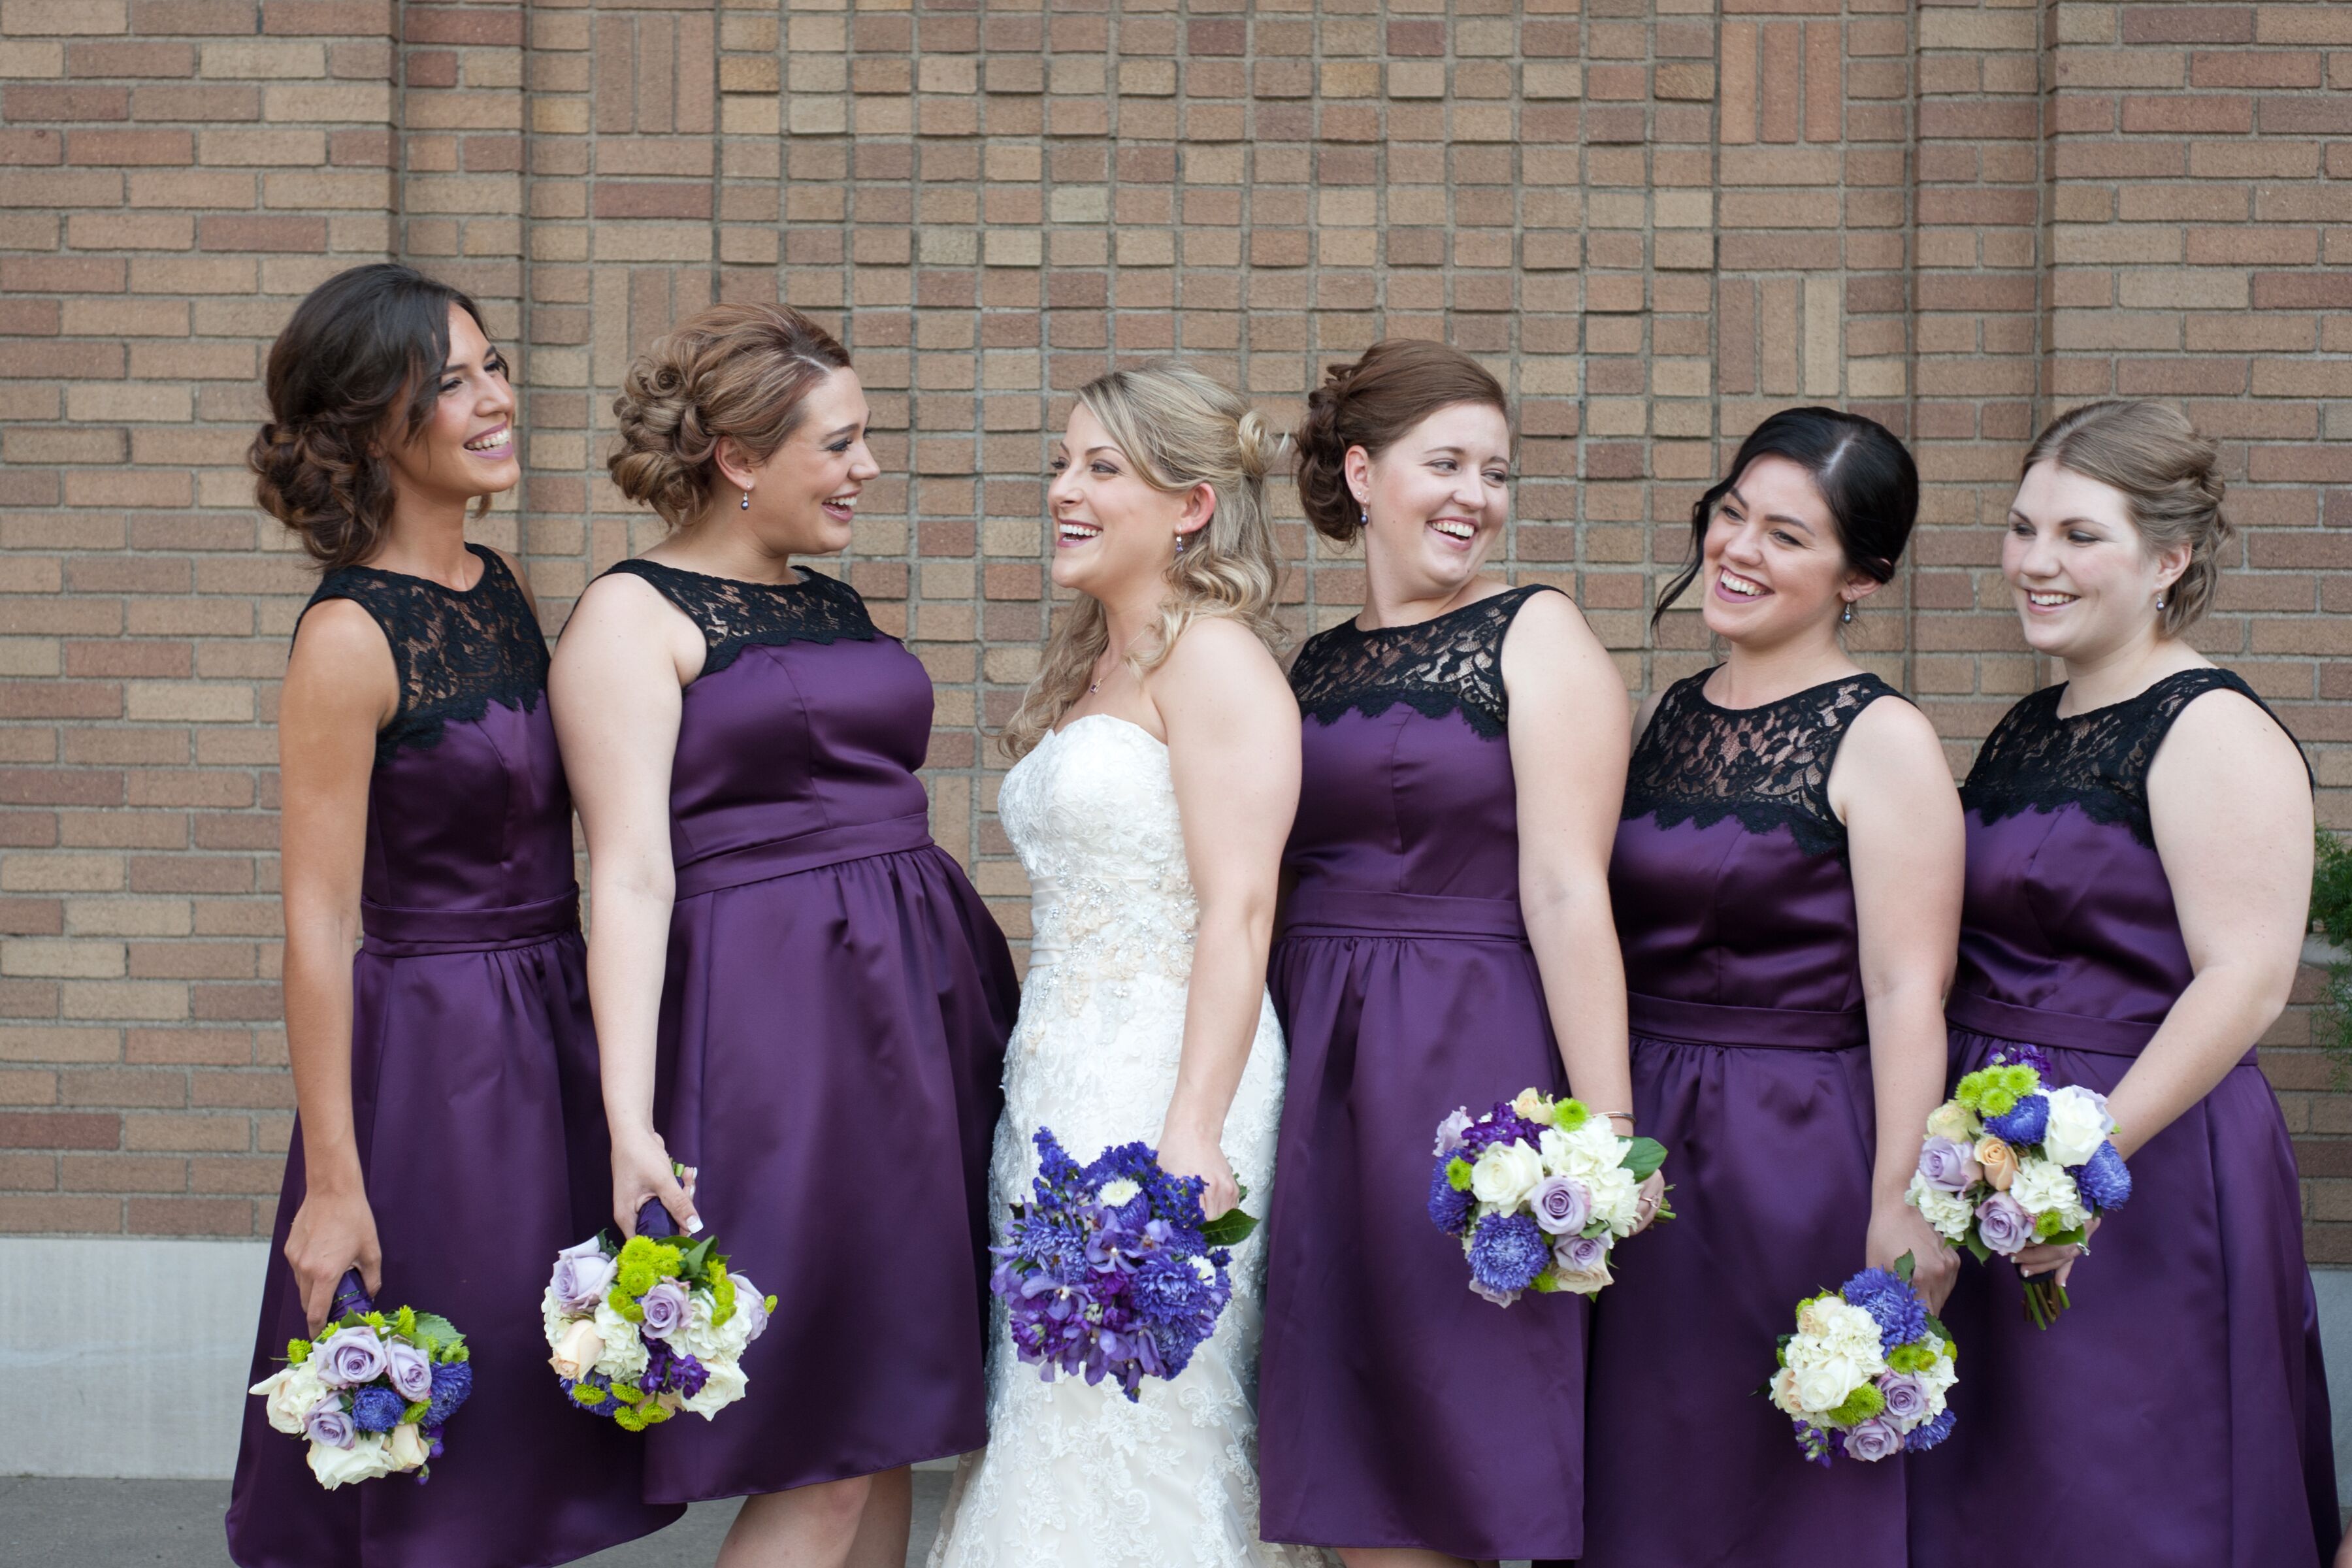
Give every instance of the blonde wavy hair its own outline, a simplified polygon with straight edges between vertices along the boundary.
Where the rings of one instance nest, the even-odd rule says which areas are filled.
[[[2160,637],[2179,637],[2207,612],[2218,595],[2224,548],[2234,530],[2222,507],[2227,486],[2220,472],[2216,444],[2198,433],[2183,413],[2168,405],[2144,401],[2110,399],[2086,404],[2059,416],[2038,436],[2021,465],[2021,477],[2044,460],[2120,491],[2145,548],[2152,554],[2185,546],[2191,552],[2187,568],[2163,594],[2164,605],[2158,615]]]
[[[1169,563],[1158,626],[1128,655],[1127,663],[1141,676],[1165,660],[1186,627],[1198,617],[1217,616],[1239,620],[1271,648],[1279,647],[1279,629],[1272,610],[1282,566],[1265,499],[1265,480],[1287,440],[1232,390],[1180,363],[1157,361],[1100,375],[1077,390],[1076,400],[1104,428],[1146,483],[1163,493],[1181,494],[1205,482],[1217,498],[1211,520]],[[1045,644],[1040,670],[998,737],[1003,752],[1015,761],[1032,750],[1086,691],[1093,667],[1108,645],[1106,616],[1100,602],[1084,594],[1057,618]]]

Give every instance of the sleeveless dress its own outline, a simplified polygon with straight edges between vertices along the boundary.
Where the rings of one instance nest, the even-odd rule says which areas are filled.
[[[1758,1394],[1801,1298],[1837,1285],[1864,1266],[1875,1127],[1854,901],[1843,827],[1827,799],[1834,757],[1855,716],[1895,689],[1872,675],[1849,676],[1752,709],[1725,710],[1706,699],[1706,671],[1671,686],[1635,747],[1610,879],[1627,971],[1635,1115],[1640,1131],[1664,1143],[1674,1218],[1649,1230],[1595,1303],[1590,1421],[1596,1435],[1587,1475],[1587,1564],[1813,1568],[1822,1561],[1899,1564],[1905,1551],[1903,1460],[1807,1464],[1786,1417]]]
[[[1302,800],[1285,860],[1296,878],[1270,979],[1292,1051],[1280,1145],[1284,1179],[1271,1218],[1261,1410],[1265,1531],[1271,1538],[1346,1547],[1415,1547],[1475,1559],[1576,1556],[1581,1545],[1586,1302],[1576,1295],[1530,1296],[1506,1310],[1472,1294],[1462,1247],[1427,1217],[1436,1125],[1458,1106],[1478,1114],[1528,1087],[1564,1093],[1566,1079],[1518,905],[1517,805],[1499,655],[1514,618],[1538,587],[1503,592],[1419,624],[1365,630],[1345,622],[1307,641],[1290,673],[1305,719]]]
[[[2074,1568],[2310,1568],[2331,1561],[2340,1533],[2328,1405],[2293,1150],[2277,1102],[2251,1048],[2213,1090],[2132,1155],[2133,1197],[2102,1225],[2069,1285],[2073,1307],[2046,1332],[2027,1322],[2013,1267],[1967,1263],[1943,1316],[1962,1348],[1953,1438],[1911,1471],[1914,1563],[1981,1564],[1960,1533],[1997,1489],[2004,1534]],[[2010,1041],[2041,1047],[2057,1081],[2111,1092],[2194,976],[2147,812],[2147,774],[2174,720],[2196,698],[2223,689],[2260,701],[2237,675],[2211,668],[2176,672],[2126,700],[2068,718],[2057,714],[2063,684],[2036,692],[2015,706],[1989,737],[1967,781],[1968,877],[1958,971],[1948,1008],[1954,1075],[1976,1069]]]
[[[1034,932],[991,1168],[992,1212],[1002,1225],[1013,1203],[1028,1201],[1039,1163],[1033,1135],[1045,1127],[1082,1163],[1120,1142],[1158,1142],[1180,1061],[1197,914],[1166,747],[1143,729],[1116,716],[1094,714],[1049,734],[1003,778],[998,813],[1031,880]],[[1013,1353],[1003,1304],[992,1310],[988,1358],[988,1447],[961,1463],[929,1560],[932,1568],[1277,1568],[1318,1559],[1258,1541],[1254,1402],[1265,1242],[1255,1235],[1234,1250],[1232,1298],[1212,1335],[1176,1380],[1147,1379],[1135,1404],[1108,1381],[1093,1386],[1069,1377],[1049,1384]],[[1257,1215],[1272,1194],[1284,1047],[1270,1005],[1263,1005],[1250,1055],[1225,1122],[1221,1145]]]
[[[674,1158],[699,1171],[696,1208],[745,1275],[779,1300],[768,1331],[744,1354],[751,1394],[714,1421],[676,1419],[646,1432],[648,1497],[677,1502],[760,1493],[866,1475],[975,1448],[985,1441],[982,1374],[986,1153],[1018,986],[1003,938],[961,868],[930,839],[920,768],[929,744],[933,693],[924,667],[900,642],[877,631],[854,588],[805,567],[798,583],[761,585],[632,559],[612,569],[642,578],[696,624],[708,646],[702,671],[685,690],[670,789],[675,901],[660,1016],[656,1121]]]
[[[352,1100],[359,1157],[382,1247],[381,1302],[444,1313],[467,1336],[475,1381],[425,1485],[394,1476],[325,1491],[306,1467],[307,1441],[269,1428],[259,1399],[247,1399],[226,1528],[231,1558],[247,1568],[535,1568],[583,1557],[663,1527],[683,1511],[639,1501],[641,1452],[626,1435],[569,1409],[549,1368],[538,1301],[556,1253],[606,1223],[611,1176],[572,866],[571,805],[543,690],[549,657],[531,605],[496,553],[469,545],[483,565],[476,586],[460,593],[426,579],[357,565],[330,574],[310,602],[348,598],[365,609],[388,639],[400,684],[399,710],[379,735],[369,794],[361,910],[364,941],[352,963]],[[283,1246],[306,1192],[302,1141],[297,1126],[278,1209],[250,1381],[270,1374],[308,1324]]]

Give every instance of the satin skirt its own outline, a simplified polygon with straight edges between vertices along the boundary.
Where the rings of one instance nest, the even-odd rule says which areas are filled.
[[[608,1223],[611,1173],[581,938],[575,931],[487,948],[371,940],[354,962],[352,1096],[357,1145],[383,1258],[380,1303],[443,1313],[468,1338],[474,1391],[451,1420],[427,1484],[394,1476],[324,1491],[307,1468],[308,1441],[269,1428],[259,1399],[248,1398],[226,1528],[232,1559],[247,1568],[531,1568],[569,1562],[659,1530],[683,1511],[641,1501],[642,1442],[571,1407],[548,1364],[540,1303],[556,1253]],[[298,1289],[282,1248],[307,1187],[298,1126],[279,1201],[250,1382],[277,1371],[289,1339],[308,1334]]]
[[[1460,1242],[1435,1228],[1427,1213],[1436,1124],[1459,1106],[1479,1115],[1527,1088],[1564,1093],[1565,1082],[1533,957],[1524,942],[1498,932],[1517,926],[1516,900],[1417,899],[1416,905],[1497,905],[1500,920],[1455,921],[1492,932],[1380,931],[1294,923],[1275,951],[1270,981],[1291,1050],[1272,1213],[1259,1397],[1262,1537],[1269,1541],[1336,1547],[1414,1547],[1475,1559],[1575,1556],[1582,1541],[1586,1303],[1578,1296],[1526,1296],[1506,1310],[1472,1294]]]
[[[698,1169],[697,1210],[741,1272],[779,1300],[769,1328],[744,1355],[749,1394],[713,1420],[677,1418],[647,1432],[646,1497],[670,1503],[761,1493],[865,1475],[977,1448],[986,1442],[984,1356],[988,1156],[1001,1101],[1003,1052],[1017,1010],[1017,983],[1002,934],[956,862],[929,843],[681,897],[675,907],[663,1011],[658,1121],[673,1157]]]
[[[2046,1332],[2026,1321],[2017,1271],[2006,1263],[1968,1264],[1942,1316],[1961,1347],[1952,1438],[1912,1468],[1913,1564],[1979,1568],[1984,1555],[1969,1543],[1990,1496],[2000,1496],[2003,1534],[2073,1568],[2313,1568],[2331,1561],[2340,1533],[2328,1404],[2313,1291],[2301,1245],[2301,1205],[2292,1146],[2273,1090],[2251,1058],[2130,1159],[2135,1191],[2128,1204],[2104,1221],[2068,1283],[2072,1308]],[[2132,1064],[2131,1056],[2045,1047],[2055,1080],[2110,1092]],[[1950,1036],[1954,1076],[1979,1068],[2007,1042],[1957,1027]]]

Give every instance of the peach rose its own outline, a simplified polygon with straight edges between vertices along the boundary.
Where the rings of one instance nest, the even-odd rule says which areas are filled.
[[[604,1352],[604,1339],[592,1320],[580,1320],[569,1325],[550,1358],[550,1364],[559,1377],[577,1381],[593,1369]]]
[[[1974,1158],[1983,1168],[1986,1181],[1997,1191],[2006,1192],[2012,1184],[2018,1171],[2018,1159],[2013,1150],[1999,1137],[1988,1134],[1979,1141],[1974,1151]]]

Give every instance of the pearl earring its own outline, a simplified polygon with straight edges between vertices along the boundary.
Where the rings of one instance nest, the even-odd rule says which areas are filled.
[[[1851,624],[1853,617],[1853,605],[1850,600],[1844,605],[1841,617],[1841,625]]]
[[[2155,598],[2155,607],[2160,611],[2165,608],[2166,601],[2163,590],[2158,590]]]
[[[750,504],[750,497],[748,489],[743,491],[740,505],[740,510],[749,510]]]
[[[1181,558],[1186,551],[1189,537],[1180,532],[1175,539],[1174,553],[1177,558]]]

